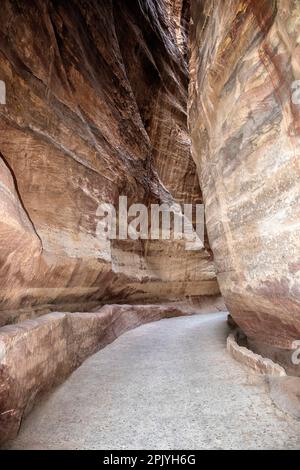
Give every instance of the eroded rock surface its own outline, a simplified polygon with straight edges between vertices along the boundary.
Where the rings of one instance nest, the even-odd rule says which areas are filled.
[[[261,350],[261,344],[267,344],[280,350],[291,349],[293,341],[300,339],[300,168],[299,164],[300,142],[300,106],[296,104],[295,88],[300,77],[300,20],[300,6],[298,1],[291,0],[237,1],[206,1],[194,0],[192,4],[191,52],[190,123],[193,146],[193,156],[197,164],[205,203],[208,235],[214,256],[219,284],[227,305],[234,319],[255,345],[256,352]]]
[[[179,26],[173,21],[164,1],[112,0],[101,2],[94,0],[16,2],[12,0],[4,0],[1,4],[0,58],[0,79],[6,83],[6,105],[0,105],[1,180],[0,265],[0,325],[21,320],[51,310],[88,310],[100,303],[116,301],[153,301],[219,293],[210,253],[205,251],[188,253],[181,244],[142,241],[132,242],[112,242],[107,250],[102,249],[96,234],[98,205],[103,202],[117,203],[119,195],[128,196],[128,203],[181,202],[201,202],[202,198],[195,166],[191,157],[186,114],[188,75],[184,52],[175,37]]]
[[[281,352],[289,361],[293,340],[300,340],[300,189],[299,178],[300,106],[294,98],[300,76],[300,6],[297,0],[230,0],[226,1],[192,0],[190,83],[190,127],[193,144],[193,160],[190,153],[191,141],[187,127],[188,45],[189,0],[63,0],[17,2],[13,0],[2,0],[1,7],[0,48],[0,80],[6,84],[6,104],[0,104],[0,325],[5,325],[0,332],[0,436],[3,441],[16,433],[22,416],[29,411],[38,396],[63,379],[88,356],[130,327],[166,316],[188,313],[176,307],[140,306],[106,306],[95,313],[94,307],[107,303],[142,303],[189,298],[193,300],[219,293],[218,281],[233,319],[247,335],[249,345],[257,352],[275,352],[279,363]],[[104,248],[97,235],[99,203],[108,202],[117,206],[119,195],[128,196],[128,203],[197,203],[202,201],[202,191],[205,204],[208,239],[202,251],[187,251],[181,241],[113,241]]]

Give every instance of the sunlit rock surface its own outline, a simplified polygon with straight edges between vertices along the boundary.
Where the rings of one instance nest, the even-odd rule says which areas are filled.
[[[193,156],[197,164],[205,203],[208,235],[215,261],[219,285],[232,316],[247,335],[253,347],[259,350],[264,343],[281,350],[292,348],[292,341],[300,339],[300,169],[299,161],[300,147],[300,102],[296,104],[296,80],[300,80],[300,3],[295,0],[235,1],[217,2],[194,0],[192,4],[191,46],[190,125],[193,144]]]
[[[149,204],[163,201],[202,202],[196,169],[191,157],[186,115],[188,74],[185,57],[187,20],[183,20],[181,33],[180,7],[175,22],[169,5],[163,1],[111,0],[100,2],[95,0],[83,1],[19,2],[4,0],[1,4],[0,61],[0,79],[6,83],[7,103],[0,106],[0,140],[1,144],[0,189],[1,196],[0,247],[0,325],[21,320],[51,310],[88,310],[99,304],[114,301],[144,302],[219,293],[211,257],[208,252],[186,252],[182,244],[142,241],[112,242],[107,250],[102,250],[96,232],[98,220],[97,209],[102,201],[117,204],[119,195],[127,195],[129,204],[136,202]]]

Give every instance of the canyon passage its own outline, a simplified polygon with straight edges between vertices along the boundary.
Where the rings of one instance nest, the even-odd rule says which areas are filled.
[[[299,448],[300,368],[295,358],[300,337],[300,104],[298,95],[300,75],[300,4],[295,0],[51,0],[2,0],[0,36],[0,444],[8,448],[115,448],[119,447],[158,448]],[[158,207],[204,207],[202,241],[190,250],[173,225],[168,237],[163,226],[160,237],[114,237],[103,244],[98,231],[104,207],[118,207],[119,197],[125,197],[129,206]],[[228,402],[227,428],[218,420],[213,410]],[[136,385],[143,379],[147,386],[141,395],[128,379],[135,372]],[[145,415],[145,429],[134,421],[137,408]],[[181,213],[191,230],[198,225],[193,211],[189,219]],[[78,397],[82,414],[69,422]],[[86,419],[85,435],[77,436],[77,425]],[[116,413],[124,416],[125,428],[117,426]],[[93,395],[99,409],[90,409],[89,394]],[[244,411],[238,425],[236,404]],[[65,426],[59,427],[59,413],[64,413]],[[143,400],[147,394],[157,401],[146,404]],[[205,392],[206,379],[210,385],[210,399]],[[169,425],[160,420],[160,407]],[[128,363],[122,361],[125,350]],[[153,374],[155,386],[148,379]]]

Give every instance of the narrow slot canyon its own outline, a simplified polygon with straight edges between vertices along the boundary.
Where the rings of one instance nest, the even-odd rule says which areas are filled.
[[[300,3],[296,0],[2,0],[0,36],[0,445],[3,450],[152,449],[300,449]]]

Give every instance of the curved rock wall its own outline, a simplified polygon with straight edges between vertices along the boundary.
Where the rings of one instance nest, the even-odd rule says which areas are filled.
[[[0,325],[24,319],[51,310],[88,310],[98,304],[115,301],[153,301],[219,293],[210,254],[206,251],[190,253],[173,243],[149,242],[112,242],[108,252],[101,251],[96,234],[98,205],[102,202],[117,202],[119,194],[128,196],[129,202],[147,203],[169,201],[198,202],[202,199],[195,167],[190,154],[190,141],[187,133],[186,112],[188,76],[184,54],[176,44],[176,24],[171,21],[164,1],[112,0],[26,1],[2,0],[1,8],[0,49],[0,79],[6,83],[6,105],[0,105],[0,191],[1,195],[0,250]]]
[[[294,340],[300,340],[300,132],[300,106],[297,102],[296,90],[300,76],[300,6],[297,0],[244,0],[208,1],[193,0],[192,7],[191,45],[190,125],[193,144],[193,156],[198,168],[205,203],[208,234],[215,261],[218,281],[227,306],[237,322],[258,350],[265,343],[279,349],[290,349]]]

